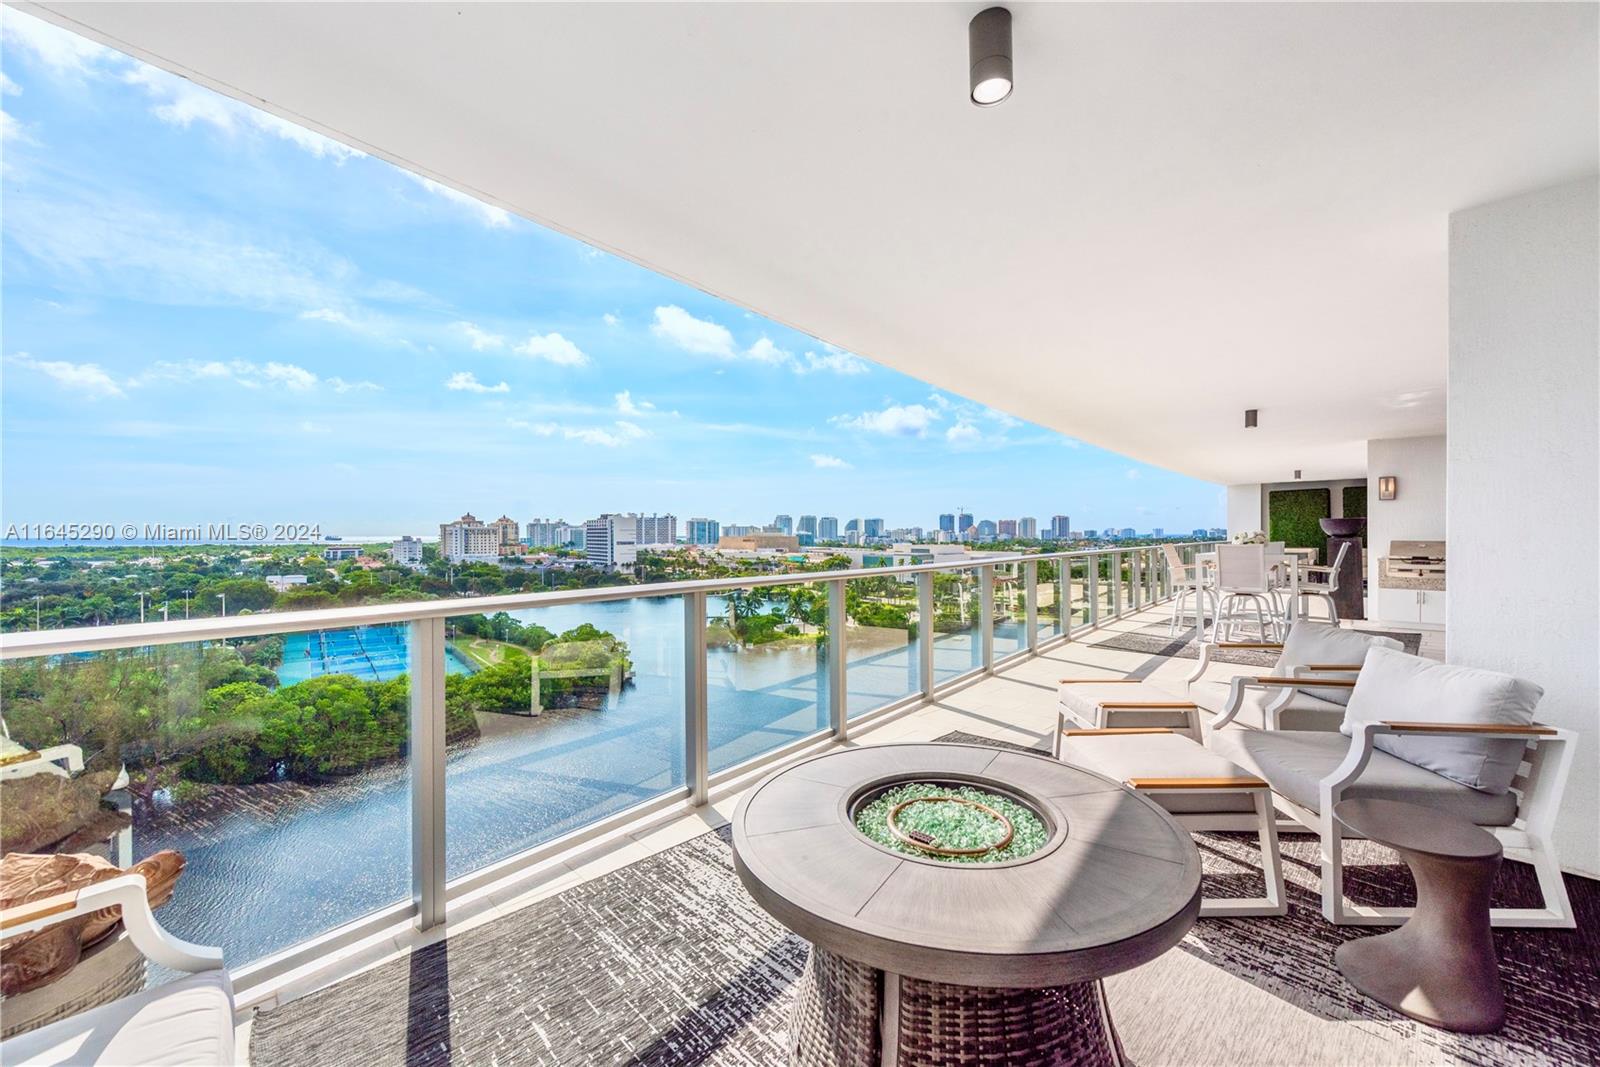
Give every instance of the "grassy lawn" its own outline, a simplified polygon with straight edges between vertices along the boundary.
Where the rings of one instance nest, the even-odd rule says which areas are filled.
[[[451,644],[457,652],[480,669],[502,663],[507,655],[516,654],[524,657],[528,656],[528,650],[509,643],[486,638],[472,637],[453,638]]]

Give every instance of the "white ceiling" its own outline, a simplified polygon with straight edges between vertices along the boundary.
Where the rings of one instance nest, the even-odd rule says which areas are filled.
[[[22,6],[47,18],[954,392],[1145,461],[1221,482],[1348,476],[1365,470],[1365,439],[1442,431],[1447,329],[1446,224],[1451,211],[1600,170],[1596,4],[1013,4],[1017,90],[1002,106],[980,110],[966,101],[966,22],[983,4],[807,4],[573,5],[52,3]],[[1260,408],[1260,429],[1243,430],[1243,408]]]

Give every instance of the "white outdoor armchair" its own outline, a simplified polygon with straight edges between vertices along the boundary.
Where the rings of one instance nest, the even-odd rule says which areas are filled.
[[[0,1042],[0,1061],[8,1067],[98,1064],[102,1065],[235,1064],[234,1000],[221,949],[190,944],[160,927],[150,909],[143,875],[125,874],[75,890],[0,911],[0,938],[29,933],[105,908],[120,907],[124,928],[136,948],[152,961],[175,970],[196,972],[189,977],[142,991]]]
[[[1340,800],[1354,798],[1399,800],[1451,812],[1496,834],[1512,859],[1524,859],[1533,866],[1543,899],[1543,908],[1491,908],[1491,923],[1500,926],[1572,928],[1575,922],[1550,836],[1571,763],[1574,734],[1531,721],[1541,689],[1505,675],[1435,663],[1378,646],[1369,652],[1355,686],[1341,733],[1320,730],[1250,729],[1231,726],[1228,713],[1213,721],[1206,743],[1228,759],[1269,782],[1279,811],[1320,836],[1322,856],[1322,909],[1335,924],[1393,925],[1404,921],[1413,909],[1367,907],[1347,900],[1343,888],[1342,828],[1332,813]]]

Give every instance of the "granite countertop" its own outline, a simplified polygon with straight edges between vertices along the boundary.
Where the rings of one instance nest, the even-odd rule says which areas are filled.
[[[1432,591],[1444,591],[1446,587],[1444,575],[1431,577],[1389,574],[1388,557],[1382,557],[1380,562],[1379,588]]]

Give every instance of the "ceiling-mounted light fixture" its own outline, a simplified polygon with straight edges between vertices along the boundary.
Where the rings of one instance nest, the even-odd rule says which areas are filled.
[[[1256,428],[1258,424],[1258,409],[1246,409],[1245,414],[1245,428]]]
[[[1004,7],[992,7],[979,12],[969,23],[970,98],[977,106],[993,106],[1010,96],[1013,84],[1011,13]]]

